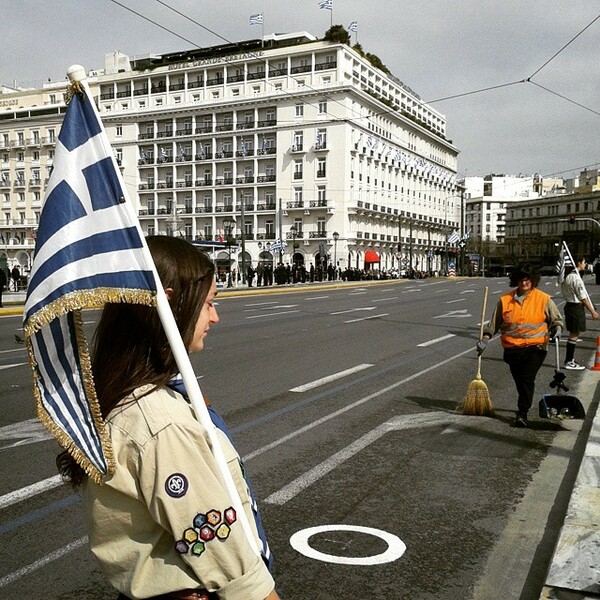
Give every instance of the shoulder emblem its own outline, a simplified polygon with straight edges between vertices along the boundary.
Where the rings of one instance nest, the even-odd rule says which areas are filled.
[[[174,473],[168,477],[165,483],[165,490],[170,497],[177,498],[183,497],[187,493],[189,485],[187,478],[182,474],[178,473]]]

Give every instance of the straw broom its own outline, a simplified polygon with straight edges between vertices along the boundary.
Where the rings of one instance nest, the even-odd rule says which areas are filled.
[[[465,415],[487,416],[493,416],[494,410],[489,394],[487,386],[481,377],[481,365],[482,357],[480,353],[478,357],[478,364],[477,373],[475,379],[469,384],[466,395],[461,404],[460,408]],[[481,319],[479,339],[482,339],[488,294],[488,287],[485,287],[483,306]]]

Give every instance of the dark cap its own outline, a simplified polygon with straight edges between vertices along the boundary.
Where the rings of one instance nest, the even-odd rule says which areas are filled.
[[[540,275],[538,271],[529,264],[521,264],[516,266],[510,274],[510,279],[509,279],[511,287],[517,287],[519,282],[520,281],[525,278],[530,278],[533,287],[538,287],[540,279]]]

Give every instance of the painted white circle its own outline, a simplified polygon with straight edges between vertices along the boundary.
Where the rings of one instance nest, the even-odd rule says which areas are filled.
[[[395,535],[378,529],[366,527],[339,524],[337,525],[327,525],[314,527],[302,530],[294,534],[290,539],[291,546],[302,555],[313,559],[336,564],[357,565],[376,565],[395,561],[403,555],[407,546]],[[316,550],[309,545],[308,540],[315,534],[332,531],[348,531],[372,535],[384,540],[388,545],[387,550],[377,555],[361,557],[346,557],[327,554]]]

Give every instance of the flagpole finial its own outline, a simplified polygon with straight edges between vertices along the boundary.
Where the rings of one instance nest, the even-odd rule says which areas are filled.
[[[86,73],[85,68],[81,65],[73,65],[67,69],[67,75],[71,82],[80,82],[86,79]]]

